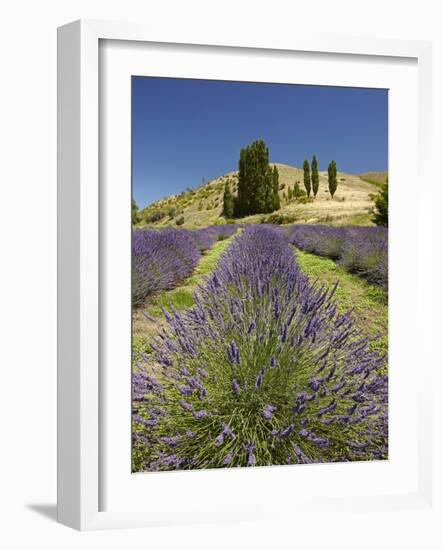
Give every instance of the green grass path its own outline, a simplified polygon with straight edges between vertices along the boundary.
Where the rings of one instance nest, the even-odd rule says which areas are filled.
[[[371,336],[382,335],[379,339],[372,344],[373,348],[387,353],[388,349],[388,298],[387,291],[376,285],[371,284],[358,276],[350,273],[330,259],[314,255],[297,249],[296,256],[302,271],[307,274],[311,282],[317,281],[321,284],[325,284],[331,287],[338,281],[338,287],[335,294],[339,311],[343,313],[352,309],[358,322],[358,326],[366,335]]]

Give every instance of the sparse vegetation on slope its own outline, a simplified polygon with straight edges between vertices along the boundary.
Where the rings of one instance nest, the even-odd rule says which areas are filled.
[[[374,212],[374,199],[379,190],[379,184],[363,180],[361,176],[337,172],[338,187],[332,200],[330,195],[327,171],[319,171],[319,189],[315,202],[308,196],[303,188],[304,176],[303,169],[284,164],[270,164],[278,172],[278,193],[280,208],[272,214],[256,214],[235,219],[243,223],[259,223],[272,216],[285,221],[281,223],[322,223],[330,225],[346,225],[350,224],[371,225]],[[223,216],[223,197],[226,184],[228,184],[232,195],[236,197],[238,190],[238,172],[230,172],[197,187],[158,201],[138,212],[138,227],[157,227],[176,226],[177,220],[183,221],[183,228],[194,228],[226,223],[231,218]]]
[[[365,172],[367,173],[360,174],[360,178],[364,181],[369,183],[378,187],[380,187],[386,183],[387,183],[388,176],[388,172]]]

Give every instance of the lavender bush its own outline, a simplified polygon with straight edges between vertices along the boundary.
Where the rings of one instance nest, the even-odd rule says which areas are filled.
[[[359,275],[371,282],[386,287],[388,283],[388,230],[384,227],[332,227],[317,225],[295,225],[288,229],[289,238],[292,244],[305,251],[334,259],[341,265],[351,272]]]
[[[170,329],[162,331],[152,345],[149,372],[158,372],[155,378],[139,365],[134,368],[133,383],[134,429],[134,470],[139,471],[227,467],[379,459],[387,458],[387,378],[378,373],[387,358],[369,350],[369,341],[361,337],[351,316],[338,314],[332,291],[311,285],[298,267],[292,246],[282,233],[266,227],[246,227],[224,255],[216,271],[196,295],[196,307],[184,312],[165,313]]]
[[[228,238],[235,234],[239,226],[234,224],[226,224],[222,225],[211,226],[196,230],[191,232],[191,236],[192,235],[200,251],[204,251],[210,248],[214,245],[217,240],[224,238]]]
[[[132,296],[134,305],[141,305],[147,296],[157,291],[170,288],[186,277],[190,275],[200,257],[200,252],[196,243],[188,231],[168,228],[160,231],[142,230],[133,232],[132,259]]]
[[[168,228],[157,231],[149,230],[136,230],[133,234],[132,261],[132,285],[133,305],[141,305],[147,296],[161,290],[169,289],[191,274],[203,252],[212,247],[218,239],[231,237],[237,230],[238,226],[231,224],[225,225],[211,226],[194,231],[183,229]]]

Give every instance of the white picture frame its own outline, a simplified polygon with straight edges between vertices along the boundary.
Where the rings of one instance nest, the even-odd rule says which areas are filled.
[[[425,42],[398,41],[300,35],[293,39],[250,41],[240,39],[230,43],[209,43],[203,38],[186,36],[186,32],[166,36],[142,25],[95,21],[78,21],[59,28],[58,39],[58,182],[59,186],[58,205],[58,274],[59,278],[58,335],[58,521],[81,530],[242,519],[258,519],[262,517],[267,495],[260,500],[240,501],[240,506],[205,502],[200,508],[179,503],[175,506],[131,507],[122,499],[122,505],[103,510],[102,485],[106,479],[103,454],[108,448],[104,441],[107,393],[104,397],[102,385],[103,365],[99,345],[102,328],[101,303],[106,297],[107,284],[102,287],[103,249],[102,233],[110,228],[99,220],[107,218],[105,210],[118,196],[106,201],[99,172],[101,148],[99,123],[101,110],[99,88],[101,63],[100,44],[104,41],[117,41],[130,49],[137,44],[173,45],[177,49],[193,46],[205,52],[205,64],[210,66],[213,47],[222,48],[232,56],[271,52],[284,60],[288,53],[295,52],[321,56],[326,54],[354,60],[389,59],[392,65],[408,58],[416,64],[418,88],[417,162],[419,182],[430,181],[431,91],[431,45]],[[433,493],[436,489],[432,472],[431,419],[432,411],[427,389],[438,375],[432,371],[433,361],[430,337],[419,318],[429,314],[432,301],[432,288],[423,284],[427,274],[421,269],[414,280],[417,284],[417,326],[427,346],[416,378],[415,395],[417,399],[416,420],[418,430],[415,462],[410,465],[418,471],[410,488],[385,494],[328,495],[291,501],[282,493],[280,505],[276,504],[278,493],[271,498],[275,518],[302,508],[307,513],[321,513],[334,503],[335,509],[346,515],[357,504],[363,513],[372,514],[375,510],[396,511],[405,508],[433,513]],[[429,265],[432,252],[432,222],[425,212],[420,212],[420,251],[414,252],[422,265]],[[268,470],[256,468],[254,473],[236,470],[229,483],[246,484],[259,475],[263,481]],[[206,485],[214,472],[192,472],[192,485]],[[180,484],[178,474],[155,479],[156,486]],[[283,480],[288,470],[276,468],[273,474]],[[148,54],[160,56],[161,47]]]

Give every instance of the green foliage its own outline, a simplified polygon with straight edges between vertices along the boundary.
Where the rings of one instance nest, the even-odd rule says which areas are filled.
[[[223,215],[228,218],[232,218],[234,214],[234,200],[231,191],[229,182],[226,182],[224,190],[223,199]]]
[[[381,187],[380,191],[375,200],[375,213],[372,221],[377,225],[388,227],[388,182]]]
[[[180,226],[184,224],[185,220],[183,215],[176,219],[176,222],[175,222],[177,226]]]
[[[274,165],[272,178],[273,186],[273,194],[272,207],[270,211],[272,211],[279,210],[281,205],[280,206],[279,187],[279,175],[277,167]]]
[[[277,224],[277,225],[294,223],[298,218],[296,214],[283,214],[275,212],[267,216],[263,217],[260,222],[264,224]]]
[[[139,210],[137,205],[134,199],[132,199],[132,224],[135,224],[139,222],[140,221]]]
[[[312,184],[312,190],[314,197],[315,198],[318,192],[319,186],[319,181],[318,164],[316,156],[314,155],[312,160],[311,169],[312,172],[311,176]]]
[[[312,202],[312,198],[311,200],[305,193],[299,196],[298,199],[297,199],[300,204],[307,204],[308,202]]]
[[[306,193],[309,198],[311,191],[311,185],[310,166],[308,160],[305,160],[303,164],[304,176],[304,185],[306,192]]]
[[[334,160],[329,163],[328,168],[328,181],[329,191],[331,195],[331,198],[333,198],[337,188],[337,170],[336,163]]]
[[[164,212],[160,210],[155,210],[151,211],[148,211],[145,218],[147,223],[154,223],[164,218]]]
[[[238,188],[237,197],[234,203],[234,212],[235,216],[246,216],[258,213],[262,213],[271,212],[279,207],[278,192],[278,172],[275,166],[273,171],[269,165],[269,150],[263,140],[257,140],[245,148],[241,149],[240,154],[238,180]]]
[[[172,219],[176,216],[177,212],[176,208],[172,206],[173,207],[169,207],[168,211],[168,215],[170,219]]]

